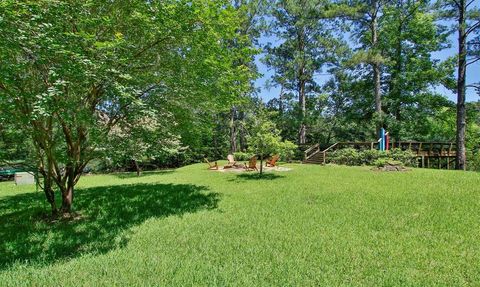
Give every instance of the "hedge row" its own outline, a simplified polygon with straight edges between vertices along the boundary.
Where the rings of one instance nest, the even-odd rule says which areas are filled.
[[[405,151],[398,149],[393,149],[389,151],[369,150],[359,151],[355,149],[351,148],[347,148],[343,149],[337,150],[327,156],[327,162],[340,165],[359,166],[366,165],[371,166],[375,165],[378,160],[390,160],[399,162],[406,166],[414,167],[417,166],[417,161],[414,154],[410,151]]]

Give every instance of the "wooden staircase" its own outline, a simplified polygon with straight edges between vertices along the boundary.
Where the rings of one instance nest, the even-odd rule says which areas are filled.
[[[321,150],[321,148],[319,144],[317,144],[311,147],[304,152],[305,154],[303,163],[308,164],[324,164],[326,163],[327,153],[338,145],[338,143],[336,143],[324,150]]]
[[[317,152],[311,156],[307,159],[304,160],[303,163],[308,164],[324,164],[325,162],[325,157],[323,152]]]

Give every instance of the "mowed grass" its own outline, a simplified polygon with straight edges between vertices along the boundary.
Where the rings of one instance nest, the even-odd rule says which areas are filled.
[[[130,174],[87,176],[79,182],[74,206],[83,216],[76,221],[48,224],[37,218],[46,209],[41,192],[35,193],[32,187],[16,187],[11,183],[0,183],[0,286],[6,286],[149,286],[235,285],[240,286],[374,286],[480,286],[480,173],[418,169],[401,173],[374,172],[367,168],[303,165],[287,165],[292,171],[271,173],[259,178],[254,173],[244,174],[222,173],[205,170],[205,165],[191,165],[177,170],[147,173],[138,178]]]

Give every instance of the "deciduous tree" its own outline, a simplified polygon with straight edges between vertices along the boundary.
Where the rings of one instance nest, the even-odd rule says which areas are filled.
[[[44,179],[45,192],[55,214],[56,210],[53,185],[57,186],[62,196],[62,212],[70,213],[74,197],[74,188],[88,162],[101,155],[113,128],[138,120],[144,114],[159,118],[171,117],[161,124],[175,125],[198,112],[227,102],[234,84],[232,75],[237,74],[236,81],[250,80],[240,69],[233,69],[233,63],[238,56],[238,51],[226,48],[237,36],[238,15],[228,1],[181,0],[151,1],[19,1],[8,0],[0,2],[0,33],[2,37],[0,45],[0,106],[3,113],[7,113],[10,121],[30,136],[35,148],[36,164]]]

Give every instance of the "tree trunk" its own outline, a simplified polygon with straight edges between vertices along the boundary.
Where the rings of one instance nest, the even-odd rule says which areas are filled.
[[[299,99],[301,111],[301,121],[299,135],[299,143],[301,144],[305,144],[306,142],[306,127],[305,123],[306,111],[305,87],[305,82],[301,80],[300,84],[299,95]]]
[[[234,107],[231,108],[230,117],[230,124],[229,122],[230,128],[230,153],[232,154],[236,152],[237,152],[237,129],[235,125],[236,112],[236,108]]]
[[[383,125],[382,105],[381,96],[381,69],[380,64],[376,58],[372,64],[373,71],[374,89],[375,107],[375,111],[379,117],[378,121],[376,124],[377,130],[377,134],[380,129]],[[372,5],[373,5],[372,21],[371,25],[372,39],[372,48],[375,53],[377,48],[378,42],[378,30],[377,5],[378,5],[377,1],[373,1]]]
[[[247,150],[247,143],[245,130],[242,124],[239,129],[239,133],[240,137],[239,138],[240,145],[240,149],[243,153],[244,152]],[[241,122],[242,121],[243,121],[245,117],[245,113],[244,112],[240,112],[239,114]]]
[[[305,87],[306,83],[305,82],[302,78],[303,78],[304,68],[302,67],[299,71],[300,78],[299,83],[298,90],[299,94],[300,116],[299,140],[299,144],[305,144],[306,142],[306,127],[305,123],[306,113],[306,104],[305,91]]]
[[[214,153],[214,157],[217,158],[220,156],[218,140],[218,136],[220,127],[219,121],[220,122],[218,118],[219,118],[217,114],[216,114],[214,118],[215,120],[215,126],[213,134],[213,141]]]
[[[283,100],[284,87],[282,83],[280,92],[279,97],[279,113],[282,117],[284,111]]]
[[[380,81],[380,69],[379,64],[374,64],[373,67],[374,80],[375,86],[374,90],[375,100],[375,112],[381,116],[382,110],[381,105],[382,107],[381,100]]]
[[[299,139],[299,144],[306,144],[306,126],[305,122],[306,114],[306,93],[305,88],[306,84],[305,77],[305,52],[304,54],[305,46],[305,28],[301,28],[301,30],[298,34],[298,51],[303,54],[303,60],[302,58],[298,72],[298,88],[300,111],[300,116]]]
[[[263,174],[263,154],[260,158],[260,174]]]
[[[397,122],[401,122],[400,115],[400,111],[403,99],[402,100],[403,79],[402,81],[403,67],[403,43],[402,39],[403,29],[403,21],[401,18],[397,28],[398,34],[398,40],[395,47],[396,61],[395,67],[391,79],[391,92],[393,96],[394,102],[394,108],[393,112],[397,121]]]
[[[54,193],[52,187],[52,176],[51,172],[47,172],[44,177],[44,191],[47,201],[51,206],[51,212],[54,217],[58,214],[58,211],[56,206]]]
[[[137,176],[140,176],[141,174],[141,169],[137,161],[135,160],[133,160],[134,166],[135,164],[136,172]]]
[[[67,185],[66,189],[62,192],[62,213],[67,213],[67,214],[71,212],[73,201],[74,186]]]
[[[67,176],[67,180],[66,185],[62,190],[62,212],[65,213],[70,213],[72,209],[73,200],[74,194],[75,176],[75,172],[73,166],[67,166],[66,168]]]
[[[466,149],[465,145],[466,123],[466,110],[465,105],[466,83],[466,44],[465,15],[466,5],[465,0],[459,0],[458,37],[459,48],[458,63],[457,95],[457,117],[456,126],[457,124],[456,139],[457,150],[456,159],[456,169],[461,170],[466,170]]]

